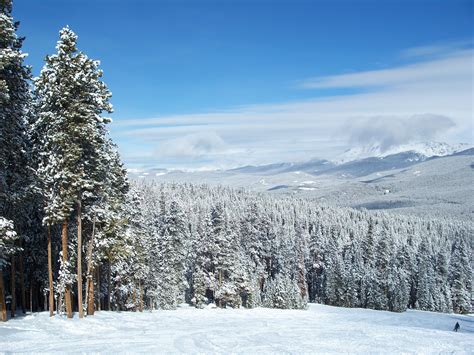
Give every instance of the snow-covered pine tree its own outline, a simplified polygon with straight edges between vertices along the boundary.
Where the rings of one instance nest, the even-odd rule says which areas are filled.
[[[312,302],[321,302],[324,264],[323,259],[323,244],[324,246],[323,236],[320,223],[314,223],[311,228],[310,234],[309,251],[309,257],[307,267],[306,266],[309,292],[309,300]]]
[[[389,239],[392,234],[393,236],[393,231],[390,231],[388,225],[383,225],[381,231],[376,242],[375,251],[375,283],[373,286],[375,304],[374,305],[375,309],[383,310],[388,308],[388,283],[390,271],[389,264],[392,257],[392,251],[393,245]]]
[[[203,308],[206,303],[214,301],[214,291],[216,287],[215,270],[216,247],[214,243],[211,216],[204,212],[199,220],[196,235],[197,239],[194,245],[196,249],[193,274],[192,279],[192,294],[193,296],[191,302],[198,308]]]
[[[38,173],[43,184],[46,205],[45,210],[46,216],[44,221],[47,226],[62,222],[62,240],[63,244],[62,257],[64,265],[68,266],[67,249],[67,225],[75,206],[77,215],[78,270],[77,274],[79,314],[83,315],[82,306],[82,201],[84,193],[94,191],[101,186],[101,165],[106,137],[105,124],[111,120],[101,116],[102,112],[112,112],[112,107],[108,101],[111,95],[105,84],[101,81],[102,71],[98,69],[99,62],[90,59],[76,48],[77,35],[67,27],[60,30],[60,38],[56,46],[57,54],[46,57],[46,63],[39,77],[35,80],[36,92],[36,118],[35,127],[41,134],[39,141],[41,158],[39,162]],[[66,283],[65,300],[68,317],[72,317],[72,306],[70,298],[70,285]],[[64,272],[70,271],[66,266]]]
[[[417,296],[416,308],[423,310],[431,310],[435,308],[435,299],[434,295],[435,289],[433,255],[430,242],[425,236],[421,242],[418,251],[418,262],[417,285]]]
[[[10,257],[17,251],[17,246],[16,248],[15,243],[18,238],[18,236],[14,230],[13,226],[13,222],[2,217],[0,217],[0,321],[7,321],[7,313],[3,272],[4,267],[8,265]]]
[[[172,201],[169,206],[163,224],[158,247],[160,252],[157,268],[154,272],[156,272],[158,287],[156,301],[160,309],[176,309],[178,303],[183,301],[185,285],[185,241],[188,235],[188,230],[182,209],[176,201]]]
[[[24,63],[25,54],[21,51],[23,39],[16,34],[19,23],[14,21],[12,17],[12,0],[0,0],[0,7],[0,218],[5,218],[13,222],[13,226],[18,236],[23,238],[26,232],[28,220],[27,209],[31,183],[31,175],[29,169],[29,144],[27,132],[27,121],[26,117],[30,107],[31,98],[29,90],[30,69]],[[24,274],[23,253],[20,252],[19,261],[22,300],[22,308],[25,309],[24,286]],[[15,261],[16,257],[12,254],[11,271],[11,287],[13,291],[17,282],[16,278]],[[12,292],[12,298],[11,311],[13,317],[15,313],[16,293]]]
[[[360,307],[360,290],[361,278],[363,267],[363,260],[360,251],[360,247],[353,233],[351,233],[349,245],[346,246],[344,254],[345,282],[344,280],[345,288],[344,307]]]
[[[217,284],[215,295],[216,303],[219,307],[226,307],[228,306],[236,308],[241,306],[241,293],[245,293],[247,288],[245,281],[245,272],[242,268],[239,258],[240,250],[240,240],[237,234],[237,226],[229,220],[228,214],[220,204],[214,208],[212,215],[215,239],[217,246],[216,262]]]
[[[113,257],[110,253],[115,242],[123,236],[126,226],[125,219],[129,220],[128,226],[142,230],[136,226],[144,224],[138,215],[138,207],[135,200],[126,200],[129,186],[125,171],[116,147],[110,140],[107,140],[101,152],[102,158],[99,162],[96,181],[101,181],[100,189],[93,191],[84,191],[83,198],[85,208],[83,218],[89,227],[90,237],[87,245],[86,300],[88,316],[94,314],[95,306],[94,279],[94,270],[100,267],[100,263],[106,259],[108,266],[110,272],[110,261]],[[110,307],[110,278],[107,274],[107,306]],[[100,305],[100,293],[98,299]]]
[[[452,309],[457,313],[468,314],[471,310],[470,297],[470,293],[472,289],[472,275],[471,262],[472,252],[469,245],[465,239],[465,236],[456,232],[451,259],[450,268],[450,278],[452,301]]]

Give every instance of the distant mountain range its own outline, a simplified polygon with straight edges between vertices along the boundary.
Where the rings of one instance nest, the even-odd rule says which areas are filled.
[[[357,155],[355,148],[345,159],[352,155],[351,160],[332,161],[317,159],[295,163],[280,163],[256,166],[245,166],[228,170],[202,171],[187,171],[156,169],[128,172],[132,179],[151,179],[161,182],[186,182],[199,184],[224,185],[275,194],[294,194],[332,205],[381,210],[430,216],[437,215],[449,215],[460,219],[474,218],[474,149],[466,144],[451,146],[440,143],[412,145],[390,150],[382,153],[371,150],[379,155],[362,158],[364,154]]]
[[[455,155],[472,155],[474,147],[468,143],[451,144],[436,142],[423,142],[402,145],[383,150],[378,144],[368,146],[349,149],[341,155],[333,160],[319,159],[313,159],[301,162],[284,162],[262,165],[248,165],[227,170],[205,171],[196,172],[158,168],[145,170],[139,169],[129,171],[130,177],[159,177],[170,174],[174,175],[179,174],[201,173],[205,175],[215,173],[246,174],[267,176],[288,173],[304,173],[316,176],[337,174],[341,177],[361,177],[376,172],[403,168],[408,167],[420,162],[441,157]]]
[[[461,154],[470,155],[474,149],[468,144],[463,143],[454,145],[450,145],[446,143],[430,142],[399,146],[383,151],[376,145],[368,147],[350,149],[334,161],[315,159],[299,163],[280,163],[267,165],[239,167],[228,171],[239,173],[269,175],[280,174],[290,172],[302,172],[316,176],[331,174],[338,174],[343,177],[361,177],[376,172],[404,168],[432,158]]]
[[[451,144],[440,142],[420,142],[418,143],[413,143],[400,145],[383,149],[380,144],[376,144],[360,147],[350,149],[345,152],[338,158],[336,162],[341,163],[373,157],[384,157],[401,153],[410,152],[416,153],[422,156],[428,157],[439,156],[444,156],[451,155],[457,152],[463,151],[472,147],[472,145],[465,143]]]

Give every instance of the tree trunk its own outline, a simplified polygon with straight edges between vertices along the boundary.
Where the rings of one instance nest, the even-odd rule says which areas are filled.
[[[24,262],[23,251],[21,251],[20,254],[19,258],[20,268],[20,283],[21,301],[22,311],[24,315],[26,312],[26,293],[24,279]]]
[[[15,276],[16,272],[15,267],[15,258],[16,257],[12,256],[11,261],[11,318],[15,318],[16,308],[16,280]]]
[[[48,267],[49,289],[49,307],[50,317],[54,317],[54,299],[53,280],[52,259],[52,255],[51,234],[50,227],[48,224],[48,229],[47,233],[48,241],[47,249],[48,255]]]
[[[77,297],[79,316],[79,318],[83,318],[84,314],[83,306],[82,291],[82,229],[81,202],[80,198],[77,203]]]
[[[219,289],[221,288],[222,284],[222,270],[219,270],[218,273],[218,283]],[[222,308],[221,298],[217,300],[217,306],[220,308]]]
[[[97,288],[97,306],[96,308],[99,312],[101,309],[100,302],[101,298],[100,285],[100,264],[98,264],[96,268],[96,272]]]
[[[108,292],[108,309],[109,311],[113,310],[111,308],[111,266],[110,257],[109,255],[108,268],[108,273],[107,280],[108,286],[107,284]]]
[[[33,312],[33,289],[30,281],[30,286],[29,291],[30,289],[29,295],[30,311],[32,314]]]
[[[142,312],[143,312],[143,287],[141,283],[141,280],[139,280],[139,311]]]
[[[300,293],[301,297],[306,297],[308,293],[307,288],[306,277],[304,260],[304,256],[301,256],[300,261],[298,276],[298,287],[299,285]]]
[[[0,266],[0,321],[7,321],[7,312],[5,296],[4,280],[3,275],[3,270]]]
[[[63,222],[62,229],[62,246],[63,262],[66,263],[68,262],[68,253],[67,246],[68,248],[67,233],[67,229],[68,225],[67,220],[67,219]],[[68,318],[72,318],[73,316],[72,310],[71,295],[70,287],[68,284],[66,287],[64,296],[67,316]]]
[[[91,239],[88,246],[87,255],[87,276],[86,295],[87,311],[87,315],[94,315],[94,293],[93,270],[93,264],[92,259],[93,249],[95,234],[95,216],[94,216]]]
[[[88,300],[87,309],[87,315],[94,315],[95,308],[94,305],[94,283],[93,272],[92,270],[89,276],[88,275],[87,286],[87,295]]]
[[[133,305],[134,305],[133,310],[135,313],[137,309],[136,305],[137,307],[136,296],[136,285],[134,284],[132,296]]]

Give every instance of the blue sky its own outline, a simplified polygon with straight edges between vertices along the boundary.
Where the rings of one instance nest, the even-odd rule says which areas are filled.
[[[224,167],[250,163],[255,164],[286,160],[303,160],[318,156],[332,157],[356,143],[364,143],[365,138],[336,133],[353,124],[362,125],[372,120],[386,120],[389,128],[392,122],[431,114],[433,127],[414,136],[404,132],[396,132],[396,136],[402,136],[401,143],[422,139],[457,141],[472,141],[472,103],[467,101],[472,91],[472,65],[473,1],[448,0],[442,1],[253,1],[235,0],[207,1],[41,0],[15,0],[14,17],[21,22],[19,33],[27,37],[23,48],[36,75],[46,54],[53,53],[58,31],[67,24],[79,35],[79,48],[95,59],[101,60],[105,80],[112,92],[115,110],[111,133],[129,166],[156,166],[181,168]],[[376,142],[378,137],[367,137],[369,143]],[[429,96],[425,89],[433,87],[435,91]],[[412,97],[421,91],[425,91],[423,97]],[[441,138],[437,126],[444,127]]]

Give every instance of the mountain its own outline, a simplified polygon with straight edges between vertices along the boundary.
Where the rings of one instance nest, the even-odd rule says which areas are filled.
[[[436,156],[447,156],[473,147],[472,145],[465,143],[451,144],[440,142],[420,142],[416,143],[405,144],[387,148],[384,149],[380,144],[376,144],[352,148],[348,150],[338,157],[335,161],[339,164],[371,157],[384,157],[401,153],[412,152],[428,158]]]
[[[323,172],[318,172],[313,175],[320,175],[325,174],[338,175],[345,178],[362,177],[376,172],[394,170],[408,167],[432,158],[430,158],[422,154],[412,151],[408,151],[379,157],[371,157],[363,159],[350,161],[341,164],[335,165],[330,169]]]
[[[474,147],[458,151],[467,145],[449,146],[442,144],[426,144],[414,150],[415,145],[410,146],[411,150],[380,156],[374,156],[337,164],[327,160],[314,159],[304,162],[288,163],[280,163],[258,166],[248,166],[227,170],[205,171],[186,171],[155,169],[128,172],[131,178],[151,179],[162,182],[187,182],[214,185],[225,185],[280,195],[293,194],[332,205],[381,210],[420,215],[448,215],[456,217],[465,216],[474,217],[474,196],[473,192],[474,170]]]
[[[338,175],[344,178],[362,177],[380,171],[384,171],[405,168],[430,159],[457,154],[469,155],[469,148],[472,149],[470,145],[464,143],[452,145],[446,143],[434,142],[425,142],[397,146],[383,151],[379,145],[375,145],[350,149],[334,161],[322,159],[314,159],[304,162],[286,162],[266,165],[254,166],[246,166],[228,170],[233,173],[271,175],[287,173],[292,172],[299,173],[303,172],[314,176],[329,175]]]
[[[234,169],[233,169],[227,171],[233,172],[251,174],[264,174],[268,175],[273,174],[278,174],[290,172],[305,172],[311,174],[319,173],[330,169],[336,166],[336,164],[327,160],[321,159],[314,159],[307,161],[303,162],[289,163],[281,163],[257,166],[246,166]]]

